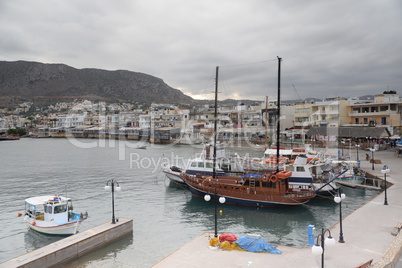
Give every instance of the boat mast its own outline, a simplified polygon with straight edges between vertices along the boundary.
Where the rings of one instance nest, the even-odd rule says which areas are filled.
[[[213,159],[213,178],[217,177],[216,176],[216,152],[217,134],[217,109],[218,101],[217,103],[218,95],[218,80],[219,66],[216,66],[216,70],[215,87],[215,100],[214,119],[214,140]]]
[[[278,57],[278,76],[277,103],[277,140],[276,145],[277,149],[276,153],[277,161],[277,167],[276,172],[279,172],[279,163],[280,157],[279,153],[280,147],[280,89],[281,83],[280,85],[281,79],[281,62],[282,58]]]
[[[268,119],[269,121],[268,112],[268,96],[266,96],[266,100],[265,111],[266,115],[265,118],[266,116],[265,131],[265,148],[264,153],[267,150],[268,146]]]

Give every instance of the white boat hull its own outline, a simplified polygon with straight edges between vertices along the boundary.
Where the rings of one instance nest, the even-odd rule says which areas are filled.
[[[168,179],[169,179],[173,182],[183,184],[185,184],[183,180],[180,177],[180,172],[176,172],[169,169],[165,169],[167,170],[163,170],[163,171]]]
[[[341,185],[342,185],[354,188],[363,183],[364,179],[365,178],[361,177],[354,176],[352,177],[342,177],[335,180],[335,182]]]
[[[57,224],[53,221],[49,222],[41,220],[34,219],[28,216],[25,216],[25,222],[27,223],[28,227],[38,232],[45,233],[43,234],[60,235],[72,235],[77,233],[78,228],[81,224],[83,220],[79,220],[62,224]]]

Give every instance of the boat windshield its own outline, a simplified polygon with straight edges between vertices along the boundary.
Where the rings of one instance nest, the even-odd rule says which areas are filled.
[[[204,163],[206,164],[206,168],[213,168],[213,163],[209,162]]]
[[[67,210],[67,204],[62,204],[64,205],[59,205],[54,207],[54,212],[55,214],[60,213],[66,212]]]
[[[46,204],[48,205],[44,205],[44,209],[45,213],[51,214],[55,214],[62,213],[67,211],[67,204],[63,204],[54,206],[54,212],[53,210],[53,206],[50,204]]]

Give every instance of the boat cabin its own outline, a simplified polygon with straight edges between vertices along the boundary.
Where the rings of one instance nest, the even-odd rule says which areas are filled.
[[[37,220],[50,221],[54,221],[58,223],[68,222],[69,212],[73,210],[72,201],[70,198],[57,197],[49,196],[42,196],[40,197],[35,197],[27,199],[25,203],[26,205],[26,213],[29,217],[33,217]]]

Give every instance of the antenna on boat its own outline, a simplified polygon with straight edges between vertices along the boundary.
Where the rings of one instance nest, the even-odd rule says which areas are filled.
[[[277,141],[276,145],[277,149],[276,151],[277,163],[277,167],[276,172],[279,172],[279,161],[280,157],[279,153],[280,147],[280,89],[281,83],[280,85],[281,79],[281,62],[282,58],[281,58],[278,56],[277,55],[278,61],[278,84],[277,103]]]
[[[67,198],[67,185],[66,185],[62,188],[61,189],[57,194],[57,196],[59,196],[63,193],[65,193],[65,197]]]
[[[216,176],[216,151],[217,133],[217,107],[218,89],[218,80],[219,66],[216,66],[216,70],[215,87],[215,100],[214,119],[214,140],[213,159],[213,178],[217,177]]]

